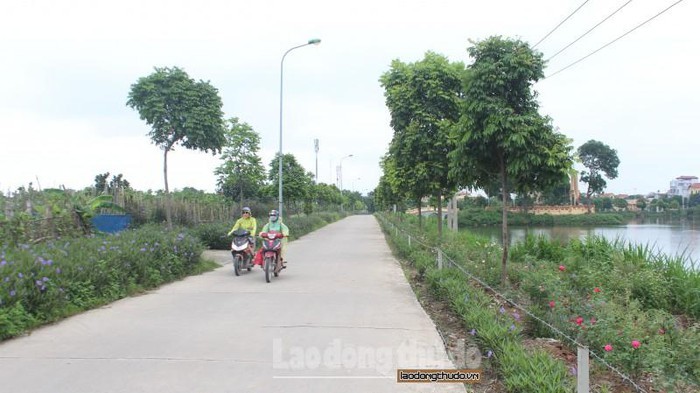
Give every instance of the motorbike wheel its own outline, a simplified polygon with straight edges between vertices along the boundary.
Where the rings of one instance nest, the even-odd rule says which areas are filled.
[[[279,276],[279,272],[281,271],[281,262],[279,261],[279,257],[275,259],[274,268],[274,276],[277,277]]]
[[[236,276],[239,276],[240,274],[241,266],[242,262],[242,258],[240,254],[236,254],[234,257],[233,263],[234,267],[234,272]]]
[[[264,259],[264,264],[265,278],[267,283],[271,282],[270,281],[270,274],[273,267],[271,266],[273,262],[272,263],[272,258],[268,257]]]

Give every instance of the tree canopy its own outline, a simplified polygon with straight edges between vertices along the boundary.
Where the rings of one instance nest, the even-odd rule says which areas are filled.
[[[458,125],[453,128],[452,135],[456,148],[449,153],[451,160],[451,174],[459,185],[470,188],[487,188],[492,185],[495,179],[499,179],[503,204],[503,235],[502,282],[507,280],[506,266],[509,246],[507,227],[508,196],[511,191],[527,192],[540,191],[558,184],[571,166],[570,147],[567,138],[554,130],[550,119],[539,114],[536,95],[532,90],[532,84],[543,77],[544,62],[541,54],[532,50],[527,43],[518,40],[506,39],[497,36],[475,43],[468,51],[474,62],[468,67],[471,72],[463,103],[462,117]]]
[[[216,170],[218,191],[231,199],[238,199],[242,206],[244,197],[257,196],[264,183],[266,175],[262,162],[258,154],[260,147],[260,137],[247,122],[242,123],[235,117],[227,120],[227,129],[225,135],[226,141],[221,158],[223,162]]]
[[[603,175],[610,179],[615,179],[618,174],[617,170],[620,163],[616,150],[599,141],[593,140],[589,140],[578,148],[577,154],[580,159],[582,164],[587,170],[581,172],[581,181],[588,184],[586,195],[588,202],[588,210],[590,213],[590,199],[593,194],[602,192],[605,188],[607,184]]]
[[[178,144],[188,149],[216,153],[220,152],[225,140],[222,106],[222,102],[218,94],[218,90],[207,82],[191,79],[184,70],[176,67],[170,68],[155,68],[155,72],[145,77],[140,78],[131,87],[126,105],[138,111],[142,120],[151,126],[150,137],[153,143],[164,150],[164,173],[165,193],[169,194],[167,170],[167,155]],[[173,228],[169,201],[166,205],[166,218],[169,228]]]
[[[444,56],[428,51],[422,61],[407,64],[397,60],[392,61],[390,70],[382,75],[380,81],[385,91],[386,104],[391,114],[391,123],[394,133],[388,152],[395,169],[395,173],[391,180],[395,182],[395,188],[401,189],[418,203],[420,211],[420,200],[426,196],[435,196],[438,201],[438,230],[441,234],[442,226],[441,220],[442,196],[455,192],[455,182],[447,176],[449,163],[447,155],[454,147],[449,135],[449,130],[460,117],[460,100],[466,75],[464,65],[460,63],[450,63]]]
[[[311,196],[310,193],[312,188],[314,177],[312,173],[308,172],[299,164],[294,155],[290,154],[284,154],[283,157],[282,167],[283,193],[286,207],[293,206],[297,207],[298,212],[298,203],[303,202]],[[278,152],[270,163],[268,175],[268,179],[271,183],[268,187],[268,194],[276,197],[279,183],[279,154]]]

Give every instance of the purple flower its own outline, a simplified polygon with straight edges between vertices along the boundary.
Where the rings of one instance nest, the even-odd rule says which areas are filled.
[[[569,371],[570,371],[571,375],[576,376],[577,376],[577,368],[572,366]]]
[[[476,335],[476,329],[471,329],[470,333],[472,336]]]
[[[517,312],[513,312],[513,316],[516,321],[520,321],[520,317],[521,318],[519,313]]]
[[[0,261],[0,266],[3,266],[7,264],[7,261],[3,259],[4,260]]]
[[[509,331],[514,331],[515,329],[515,325],[513,324],[509,327]]]
[[[23,273],[19,272],[21,273],[18,273],[18,278],[23,278],[24,277]]]
[[[42,286],[43,284],[44,283],[40,280],[36,280],[35,283],[37,286]]]
[[[145,252],[147,250],[145,248],[141,248],[140,250],[141,252]]]
[[[500,313],[503,314],[505,313],[505,309],[502,305],[499,310]]]
[[[488,350],[486,356],[488,357],[486,358],[491,358],[493,356],[493,352],[490,350]]]
[[[13,291],[10,291],[9,295],[11,296],[9,297],[14,297],[16,295],[16,291],[15,290],[11,290]]]
[[[42,280],[44,282],[48,282],[49,280],[49,278],[47,277],[43,277]]]
[[[61,274],[61,269],[60,268],[56,268],[56,274]]]

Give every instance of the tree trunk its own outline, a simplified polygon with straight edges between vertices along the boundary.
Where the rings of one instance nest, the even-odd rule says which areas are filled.
[[[441,194],[437,194],[438,215],[438,236],[439,240],[442,240],[442,229],[443,231],[442,224],[443,220],[442,219],[442,198]]]
[[[169,151],[169,147],[164,150],[164,173],[165,195],[165,204],[167,227],[170,231],[173,229],[171,213],[171,197],[169,191],[167,171],[167,155]]]
[[[417,199],[418,207],[418,213],[419,225],[419,229],[422,229],[422,218],[421,205],[422,203],[420,198]]]
[[[505,288],[507,277],[507,263],[509,246],[509,242],[507,220],[507,213],[508,209],[507,202],[507,198],[508,192],[506,182],[506,172],[504,158],[501,153],[500,162],[502,189],[502,198],[503,202],[502,213],[502,241],[503,245],[502,264],[501,284]]]
[[[588,187],[586,197],[587,195],[587,213],[590,214],[591,212],[591,197],[592,193],[589,185]]]

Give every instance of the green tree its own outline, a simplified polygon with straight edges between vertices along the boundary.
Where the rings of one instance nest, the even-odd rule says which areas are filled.
[[[168,226],[172,230],[171,201],[169,194],[167,162],[168,153],[178,144],[188,149],[219,153],[226,140],[221,100],[217,89],[207,82],[193,80],[182,70],[176,67],[170,68],[155,68],[155,72],[148,76],[140,78],[131,88],[126,105],[138,111],[142,120],[151,126],[150,137],[153,143],[163,149],[163,168],[166,199],[166,218]]]
[[[542,193],[542,200],[544,204],[549,205],[566,205],[570,204],[570,180],[569,176],[563,176],[558,184]]]
[[[643,211],[646,209],[647,205],[646,199],[642,197],[640,197],[636,199],[636,207]]]
[[[468,51],[474,61],[470,68],[470,80],[465,93],[462,118],[458,126],[454,127],[452,135],[457,148],[449,154],[452,163],[451,173],[461,186],[473,189],[487,189],[498,179],[502,198],[502,229],[503,245],[501,281],[504,285],[507,280],[507,264],[509,244],[507,222],[508,200],[511,190],[522,192],[540,191],[546,186],[558,183],[571,166],[570,148],[565,137],[554,130],[550,119],[539,114],[535,93],[531,89],[533,83],[543,77],[544,64],[541,54],[533,51],[527,43],[517,40],[492,37],[474,44]]]
[[[620,162],[616,151],[600,141],[590,140],[578,148],[577,154],[587,171],[582,171],[580,179],[583,182],[588,184],[586,195],[587,200],[591,201],[591,196],[595,193],[601,193],[605,188],[607,184],[603,177],[603,173],[608,179],[615,179],[618,174],[617,170]],[[590,202],[587,205],[590,214]]]
[[[383,171],[383,173],[379,180],[379,183],[375,189],[375,203],[378,208],[382,210],[387,210],[399,205],[401,206],[400,211],[404,211],[404,194],[400,192],[398,182],[396,179],[396,169],[393,158],[387,153],[381,160],[380,165]]]
[[[294,155],[290,154],[283,154],[283,179],[283,193],[286,210],[293,206],[295,207],[294,211],[299,212],[297,204],[304,201],[311,196],[314,178],[312,174],[304,169],[297,161]],[[279,176],[279,152],[271,162],[268,177],[270,184],[267,189],[268,196],[277,196],[278,192]]]
[[[237,117],[227,120],[228,126],[225,136],[226,142],[221,159],[224,163],[215,169],[215,173],[218,177],[217,186],[220,193],[231,199],[237,199],[242,207],[244,195],[253,196],[258,194],[265,181],[265,170],[258,154],[260,143],[260,136],[246,123],[240,123]]]
[[[601,197],[599,198],[594,198],[593,197],[592,202],[596,209],[596,211],[602,212],[604,211],[608,211],[612,210],[613,206],[613,202],[611,198],[607,197]]]
[[[615,208],[622,210],[626,210],[628,206],[628,202],[624,199],[618,198],[614,198],[616,199],[613,199],[612,203]]]
[[[340,206],[342,201],[340,191],[334,184],[319,183],[313,185],[313,198],[318,206],[322,209],[329,210],[331,207]]]
[[[449,176],[449,161],[446,155],[455,148],[449,137],[449,130],[460,118],[460,100],[466,75],[463,63],[451,63],[443,56],[428,51],[422,61],[406,64],[398,60],[393,60],[390,70],[381,76],[380,81],[385,91],[386,104],[391,114],[391,123],[394,133],[389,150],[396,167],[396,184],[414,199],[418,205],[420,226],[422,219],[420,214],[421,206],[421,199],[426,196],[433,196],[437,197],[438,217],[438,234],[442,234],[442,195],[451,195],[456,189],[456,184]]]

